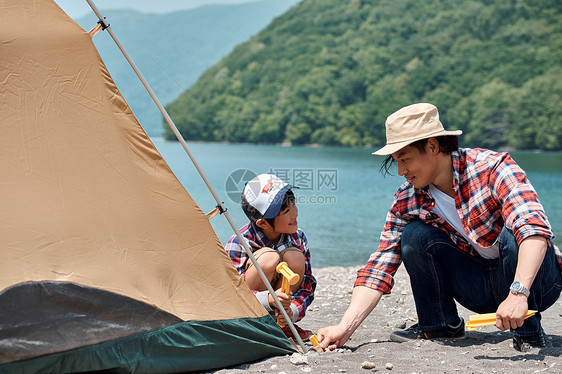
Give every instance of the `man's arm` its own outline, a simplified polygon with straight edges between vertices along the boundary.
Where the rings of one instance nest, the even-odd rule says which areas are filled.
[[[376,306],[384,293],[389,293],[393,285],[393,276],[396,272],[401,262],[400,238],[404,227],[410,222],[418,209],[417,202],[413,193],[413,188],[404,183],[395,195],[393,204],[387,214],[385,226],[380,238],[378,249],[371,255],[367,264],[357,272],[357,276],[350,303],[338,325],[321,328],[318,333],[321,348],[331,350],[346,343],[349,338]]]
[[[539,236],[530,236],[523,240],[520,245],[517,266],[514,281],[519,281],[528,289],[530,289],[537,273],[544,259],[548,244],[546,238]],[[522,294],[513,294],[510,292],[505,300],[501,303],[496,312],[496,327],[503,331],[512,328],[516,328],[522,326],[524,322],[524,317],[527,311],[528,307],[527,297]]]
[[[349,338],[364,320],[376,306],[380,300],[383,294],[381,291],[362,286],[356,286],[353,291],[350,303],[347,309],[338,325],[321,328],[318,332],[318,336],[321,348],[332,350],[346,343]]]

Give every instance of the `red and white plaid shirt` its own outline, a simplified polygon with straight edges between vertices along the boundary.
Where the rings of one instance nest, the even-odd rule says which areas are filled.
[[[485,248],[492,246],[496,241],[504,225],[512,231],[519,245],[526,237],[537,235],[552,240],[554,236],[543,208],[534,189],[528,180],[524,172],[507,153],[498,153],[482,149],[461,149],[452,153],[455,202],[463,227],[473,241]],[[357,272],[355,286],[364,286],[389,293],[393,286],[393,277],[401,262],[401,251],[400,240],[403,229],[409,223],[417,219],[447,232],[451,239],[458,247],[474,256],[479,255],[468,242],[447,222],[432,212],[435,202],[426,188],[416,190],[409,182],[405,182],[396,193],[394,201],[388,213],[377,251],[372,254],[367,264]],[[562,252],[553,243],[559,268],[562,272]]]
[[[299,289],[292,296],[292,304],[295,305],[298,311],[298,320],[303,318],[306,310],[313,300],[316,286],[316,280],[312,274],[310,258],[310,252],[308,246],[308,242],[304,233],[300,228],[295,234],[283,234],[281,239],[275,246],[253,223],[249,223],[240,229],[241,234],[247,242],[252,253],[262,248],[267,247],[272,248],[280,252],[285,249],[291,247],[296,247],[305,255],[305,272]],[[238,272],[244,279],[246,262],[250,260],[237,236],[233,235],[229,240],[225,248]]]

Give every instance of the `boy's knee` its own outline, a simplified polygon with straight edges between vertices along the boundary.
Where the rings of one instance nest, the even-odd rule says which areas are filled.
[[[282,261],[286,262],[291,270],[298,274],[302,276],[305,270],[306,259],[304,255],[300,250],[291,248],[282,252]]]
[[[291,264],[296,265],[300,265],[304,266],[306,259],[304,255],[301,251],[297,250],[287,250],[283,252],[282,259],[284,261],[290,266]]]
[[[275,279],[276,273],[276,267],[280,260],[280,254],[273,250],[261,249],[254,253],[258,264],[270,282]],[[249,261],[246,266],[245,280],[251,290],[261,291],[265,290],[266,286],[259,275],[258,271],[250,260]]]
[[[281,261],[281,257],[279,253],[275,251],[269,251],[267,252],[262,254],[257,260],[262,270],[267,271],[275,270],[277,266],[280,262]]]

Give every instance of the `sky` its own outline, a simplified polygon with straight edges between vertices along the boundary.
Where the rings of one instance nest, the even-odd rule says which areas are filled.
[[[133,9],[145,13],[166,13],[178,10],[183,10],[190,9],[205,5],[218,4],[236,4],[256,1],[258,0],[161,0],[157,1],[153,0],[92,0],[93,4],[101,11],[105,9]],[[86,0],[54,0],[71,18],[76,19],[88,14],[92,11]]]

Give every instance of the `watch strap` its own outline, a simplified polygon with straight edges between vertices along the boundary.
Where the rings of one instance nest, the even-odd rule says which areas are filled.
[[[518,281],[516,281],[512,283],[510,287],[510,292],[514,293],[515,294],[520,293],[526,296],[527,297],[529,296],[530,292],[523,284]]]

